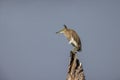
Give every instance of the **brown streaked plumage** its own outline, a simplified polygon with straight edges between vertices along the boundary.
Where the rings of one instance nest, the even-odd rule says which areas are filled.
[[[81,51],[82,48],[80,38],[76,32],[77,31],[75,31],[72,29],[66,27],[68,26],[64,25],[64,28],[61,30],[55,33],[63,33],[65,37],[66,37],[70,44],[72,44],[74,47],[73,51],[76,52],[77,51]]]

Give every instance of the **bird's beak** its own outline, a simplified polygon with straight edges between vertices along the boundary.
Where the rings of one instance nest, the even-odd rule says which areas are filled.
[[[59,30],[61,31],[56,32],[56,34],[63,33],[63,30]]]
[[[59,30],[58,32],[55,33],[58,34],[59,34]]]

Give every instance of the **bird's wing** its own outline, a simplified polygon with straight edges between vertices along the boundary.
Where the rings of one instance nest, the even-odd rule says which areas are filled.
[[[78,46],[81,46],[81,43],[80,38],[77,33],[73,30],[72,29],[72,33],[71,33],[74,40],[77,42]]]

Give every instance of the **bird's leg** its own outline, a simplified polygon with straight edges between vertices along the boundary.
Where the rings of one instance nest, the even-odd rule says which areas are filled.
[[[75,46],[74,49],[72,51],[73,53],[77,53],[77,48]]]
[[[72,51],[74,53],[78,52],[77,51],[77,49],[73,43],[71,43],[74,47]]]

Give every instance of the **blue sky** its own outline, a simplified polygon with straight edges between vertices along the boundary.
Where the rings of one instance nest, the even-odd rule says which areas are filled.
[[[54,33],[64,27],[62,26],[65,24],[70,28],[74,29],[79,35],[81,39],[83,48],[82,52],[78,53],[78,57],[83,65],[85,75],[87,80],[119,80],[120,78],[120,49],[119,45],[120,45],[120,8],[120,0],[50,0],[1,0],[0,3],[0,80],[57,80],[62,80],[66,79],[67,70],[69,61],[69,52],[72,48],[72,46],[68,44],[68,42],[63,35],[57,35]]]

